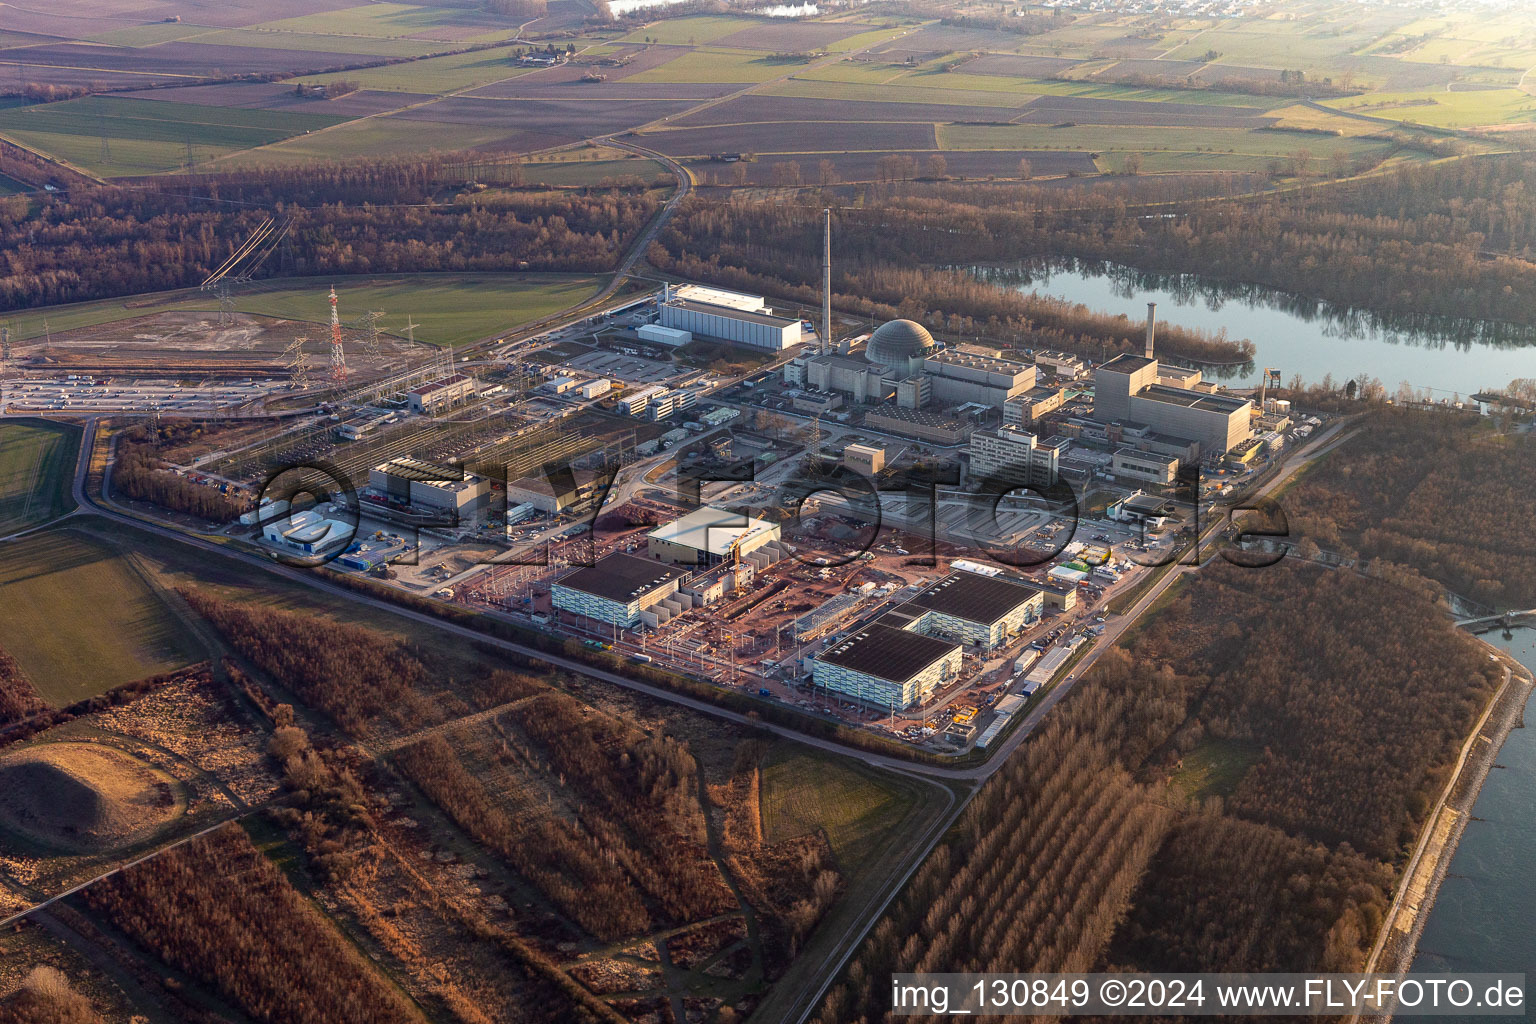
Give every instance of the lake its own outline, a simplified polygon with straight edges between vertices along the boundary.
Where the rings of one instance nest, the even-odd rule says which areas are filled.
[[[1340,310],[1321,302],[1265,288],[1219,284],[1194,276],[1149,275],[1122,266],[1073,262],[1040,268],[989,268],[980,272],[988,279],[1027,291],[1083,304],[1093,310],[1124,314],[1139,324],[1145,319],[1147,301],[1156,302],[1160,321],[1253,341],[1258,351],[1254,366],[1209,374],[1234,386],[1257,385],[1263,367],[1278,367],[1286,384],[1297,372],[1311,384],[1330,374],[1339,382],[1365,374],[1381,379],[1391,395],[1404,380],[1417,389],[1428,389],[1434,398],[1466,397],[1487,387],[1502,387],[1516,377],[1536,377],[1536,328],[1485,321],[1468,321],[1429,317],[1386,317],[1363,311]]]
[[[1536,972],[1536,878],[1536,722],[1529,717],[1536,712],[1536,703],[1527,705],[1527,728],[1513,730],[1509,735],[1475,803],[1472,820],[1468,822],[1422,934],[1412,968],[1416,972]],[[1484,638],[1505,649],[1528,668],[1536,669],[1536,629],[1520,628],[1507,641],[1495,633]]]

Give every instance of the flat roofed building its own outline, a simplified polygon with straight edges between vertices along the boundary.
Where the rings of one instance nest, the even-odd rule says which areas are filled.
[[[1157,431],[1200,442],[1202,456],[1219,457],[1245,440],[1250,433],[1252,402],[1248,399],[1225,394],[1200,392],[1154,384],[1139,390],[1129,398],[1130,414],[1126,418],[1150,424]]]
[[[885,368],[871,363],[864,359],[852,356],[829,354],[810,358],[804,361],[804,384],[818,390],[843,394],[859,402],[881,402],[891,393],[893,385],[887,383],[887,372]]]
[[[551,590],[552,605],[556,608],[608,624],[628,628],[639,624],[642,614],[676,593],[689,572],[676,566],[665,565],[617,551],[606,556],[590,566],[579,569],[555,582]]]
[[[1122,354],[1097,367],[1094,372],[1094,418],[1102,422],[1123,421],[1131,418],[1130,397],[1157,382],[1158,360],[1140,355]]]
[[[992,480],[1015,486],[1046,487],[1058,482],[1061,456],[1068,445],[1067,439],[1053,439],[1043,442],[1034,434],[1019,427],[1004,426],[994,430],[973,432],[967,451],[970,461],[970,476],[977,480]]]
[[[1036,589],[1010,579],[956,570],[930,586],[900,607],[905,612],[920,611],[913,622],[903,628],[931,635],[937,635],[988,648],[997,647],[1028,624],[1038,620],[1044,607],[1042,594]]]
[[[649,386],[623,396],[618,400],[618,408],[628,415],[638,415],[644,412],[652,400],[667,393],[668,389],[660,386]]]
[[[1066,389],[1059,387],[1037,386],[1009,399],[1003,406],[1003,421],[1005,425],[1029,427],[1038,420],[1060,408],[1065,402]]]
[[[1048,350],[1037,350],[1031,355],[1036,365],[1048,368],[1059,377],[1070,379],[1076,379],[1084,375],[1088,369],[1088,362],[1081,357],[1070,353]]]
[[[940,415],[919,410],[904,409],[893,405],[882,405],[868,411],[864,421],[865,426],[871,429],[923,440],[942,445],[953,445],[963,443],[969,435],[969,428],[959,421]]]
[[[408,392],[408,408],[414,413],[431,415],[475,395],[475,380],[467,375],[455,374],[430,382]]]
[[[717,338],[760,349],[780,351],[801,343],[801,321],[765,313],[676,298],[659,306],[660,322],[662,326],[689,332],[696,336]]]
[[[726,307],[744,311],[755,312],[765,311],[767,307],[763,296],[712,288],[696,284],[684,284],[671,290],[671,297],[695,302]]]
[[[489,480],[478,475],[464,472],[462,468],[448,467],[409,458],[401,457],[379,465],[370,470],[369,487],[395,501],[410,505],[455,510],[462,512],[477,508],[488,501],[491,489]]]
[[[946,406],[973,402],[1000,408],[1006,401],[1035,387],[1038,370],[1033,365],[981,355],[944,350],[926,356],[923,361],[923,373],[929,378],[933,400]]]
[[[744,558],[780,540],[781,532],[779,525],[728,510],[705,506],[671,522],[658,527],[647,535],[647,550],[651,558],[671,563],[691,565],[710,564],[726,558]]]
[[[1121,448],[1114,453],[1110,466],[1112,473],[1117,477],[1126,477],[1164,486],[1172,484],[1176,477],[1179,461],[1178,457],[1126,448]]]
[[[843,452],[843,462],[850,468],[872,477],[882,471],[885,465],[885,451],[883,447],[858,443],[846,445]]]
[[[927,699],[934,691],[959,675],[963,661],[962,648],[958,644],[881,623],[874,623],[862,628],[820,654],[813,661],[813,679],[815,684],[871,707],[882,708],[906,708]]]

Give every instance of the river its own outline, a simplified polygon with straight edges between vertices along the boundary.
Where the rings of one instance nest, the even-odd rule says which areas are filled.
[[[1474,804],[1473,820],[1468,822],[1422,934],[1411,970],[1418,972],[1536,972],[1536,834],[1536,722],[1529,718],[1536,710],[1535,700],[1527,706],[1527,727],[1510,732],[1487,779]],[[1536,671],[1536,629],[1520,628],[1506,641],[1498,634],[1487,634],[1484,638],[1505,649],[1525,666]]]
[[[1297,372],[1309,383],[1318,383],[1329,373],[1338,383],[1364,374],[1381,379],[1391,394],[1405,381],[1436,399],[1468,396],[1489,387],[1502,387],[1517,377],[1536,377],[1536,328],[1485,321],[1469,321],[1430,317],[1390,318],[1362,311],[1340,310],[1319,302],[1264,288],[1218,284],[1197,277],[1152,275],[1112,265],[1071,262],[1047,267],[980,271],[988,279],[1013,285],[1022,291],[1066,299],[1099,311],[1124,314],[1139,323],[1145,318],[1147,301],[1157,302],[1159,320],[1253,341],[1258,351],[1254,365],[1216,376],[1233,386],[1257,385],[1263,367],[1278,367],[1286,384]]]

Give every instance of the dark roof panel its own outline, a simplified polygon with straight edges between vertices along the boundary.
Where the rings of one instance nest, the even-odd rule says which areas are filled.
[[[557,581],[555,585],[625,604],[675,579],[684,578],[690,574],[687,569],[619,552],[615,552]]]
[[[956,644],[874,622],[817,656],[817,660],[861,672],[896,683],[903,683],[958,648]]]
[[[988,625],[1002,618],[1010,611],[1036,596],[1031,589],[1005,578],[987,576],[972,572],[956,571],[930,586],[906,603],[910,607],[925,609]]]

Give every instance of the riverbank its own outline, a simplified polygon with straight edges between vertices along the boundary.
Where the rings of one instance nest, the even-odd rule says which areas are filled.
[[[1447,785],[1421,837],[1420,844],[1410,860],[1392,906],[1382,925],[1373,954],[1365,966],[1368,972],[1402,977],[1412,965],[1421,935],[1477,799],[1507,737],[1515,727],[1524,727],[1523,713],[1536,683],[1526,669],[1492,645],[1509,672],[1463,748],[1457,770]],[[1388,1012],[1365,1018],[1379,1024],[1386,1024],[1393,1016]]]

